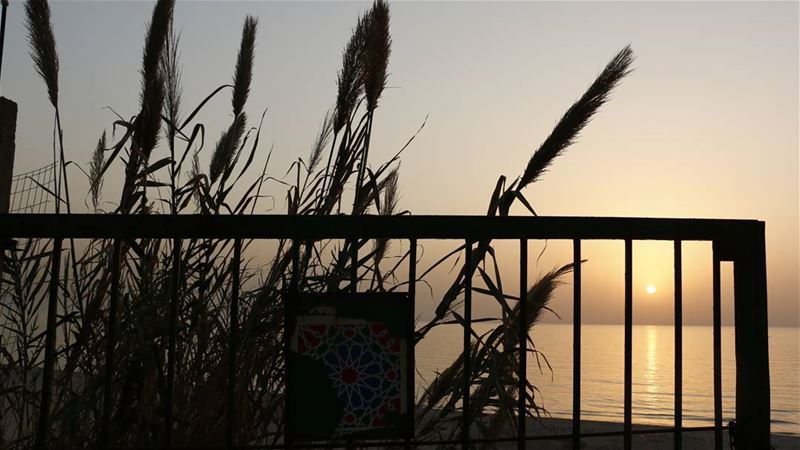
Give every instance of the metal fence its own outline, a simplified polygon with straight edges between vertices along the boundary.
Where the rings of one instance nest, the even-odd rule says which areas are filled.
[[[515,442],[521,449],[534,440],[571,439],[576,450],[582,441],[596,437],[623,436],[625,449],[631,448],[633,434],[673,433],[675,448],[681,448],[682,433],[714,430],[715,449],[722,449],[724,425],[722,418],[720,262],[734,262],[734,298],[736,377],[736,442],[739,449],[768,449],[770,440],[770,396],[768,350],[766,271],[764,222],[737,220],[559,217],[405,216],[336,216],[328,217],[261,215],[244,216],[74,215],[21,214],[0,216],[0,238],[53,238],[56,250],[64,239],[96,238],[115,239],[114,251],[118,253],[121,240],[143,238],[172,239],[177,249],[182,239],[234,239],[234,265],[241,259],[242,239],[291,239],[297,241],[312,241],[326,239],[394,239],[410,241],[409,278],[416,279],[416,242],[422,239],[456,239],[466,242],[467,267],[472,246],[491,239],[519,240],[520,292],[527,292],[528,240],[568,240],[573,242],[574,273],[573,360],[573,390],[572,433],[563,435],[528,435],[525,421],[519,419],[515,438],[476,438],[469,435],[470,382],[465,375],[462,401],[463,421],[461,439],[451,441],[425,441],[414,439],[378,442],[360,441],[358,445],[412,447],[427,445],[469,448],[480,442]],[[584,240],[622,240],[625,244],[624,397],[624,429],[618,432],[589,433],[581,431],[581,247]],[[633,430],[632,423],[633,242],[640,240],[658,240],[674,242],[675,386],[674,426],[655,429]],[[684,427],[682,416],[682,245],[683,241],[705,241],[713,243],[713,330],[714,427]],[[49,427],[49,412],[54,370],[55,314],[58,290],[52,285],[48,308],[43,388],[37,442],[43,443]],[[468,277],[464,297],[464,373],[469,373],[470,361],[472,306],[471,290]],[[113,346],[115,305],[119,295],[119,266],[112,268],[111,305],[108,338],[109,346]],[[170,314],[172,329],[167,367],[168,381],[174,373],[175,324],[178,291],[174,288]],[[519,339],[519,372],[520,392],[525,392],[527,340]],[[330,442],[325,444],[290,443],[284,447],[346,447],[354,443]],[[171,396],[168,390],[165,402],[166,433],[171,429]],[[228,447],[234,447],[233,414],[228,414]],[[239,281],[236,275],[233,281],[232,311],[237,308]],[[110,381],[107,375],[104,423],[110,410]],[[526,410],[525,397],[520,395],[516,412],[523,420]],[[525,333],[525,302],[521,302],[519,332]],[[230,350],[230,370],[235,363],[236,348]],[[229,382],[227,395],[232,398],[236,386]],[[58,258],[53,258],[52,273],[58,273]],[[413,297],[415,289],[411,282],[408,293]],[[179,259],[176,253],[174,270],[178,270]]]
[[[55,163],[51,163],[34,170],[19,174],[13,176],[11,181],[10,204],[9,212],[18,214],[27,213],[33,213],[39,214],[54,210],[50,205],[55,203],[54,202],[52,193],[56,191],[56,182]]]

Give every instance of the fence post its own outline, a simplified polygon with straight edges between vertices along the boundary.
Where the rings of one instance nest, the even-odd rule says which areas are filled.
[[[767,306],[766,262],[764,223],[759,222],[753,231],[742,238],[735,255],[734,266],[735,349],[736,357],[736,449],[770,449],[770,397]]]
[[[10,205],[11,182],[13,174],[13,169],[15,154],[15,137],[17,114],[17,104],[10,100],[0,96],[0,214],[8,213]]]
[[[5,214],[9,212],[10,206],[11,185],[13,174],[13,169],[15,154],[15,137],[17,114],[17,104],[10,100],[0,96],[0,214]],[[5,269],[4,266],[5,253],[6,249],[14,246],[13,241],[0,238],[0,285],[2,282],[2,275]]]

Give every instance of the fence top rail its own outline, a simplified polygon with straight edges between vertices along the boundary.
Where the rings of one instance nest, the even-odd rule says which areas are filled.
[[[763,233],[765,222],[754,220],[603,217],[530,217],[522,216],[500,217],[474,216],[344,216],[230,215],[188,215],[36,214],[0,214],[0,238],[150,238],[275,239],[286,238],[309,239],[372,239],[381,238],[404,239],[412,238],[423,239],[561,239],[730,241]]]

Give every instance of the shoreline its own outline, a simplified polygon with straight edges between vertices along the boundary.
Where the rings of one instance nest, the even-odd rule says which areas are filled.
[[[655,433],[632,435],[633,448],[662,449],[674,449],[674,433],[667,426],[637,424],[633,423],[633,430],[666,430],[661,433]],[[570,434],[572,429],[572,420],[560,418],[545,418],[541,420],[529,418],[527,422],[527,435],[532,436],[559,435]],[[714,438],[714,430],[685,430],[682,434],[683,449],[706,449],[713,448]],[[623,436],[605,436],[601,437],[586,437],[581,439],[581,448],[592,449],[617,449],[623,446]],[[581,420],[581,429],[582,433],[597,433],[623,431],[623,423],[589,420]],[[800,435],[792,435],[777,433],[773,433],[771,437],[771,445],[776,450],[800,448]],[[529,441],[527,447],[539,449],[563,449],[572,448],[571,438],[547,439]],[[728,430],[723,430],[723,448],[730,448]],[[503,443],[496,446],[505,449],[516,448],[516,443]]]

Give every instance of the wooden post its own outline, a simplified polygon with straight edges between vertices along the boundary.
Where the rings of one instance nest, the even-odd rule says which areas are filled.
[[[734,269],[735,347],[736,357],[736,449],[770,449],[770,393],[768,339],[768,324],[765,241],[764,222],[759,222],[751,234],[742,237],[735,254]]]
[[[17,104],[14,102],[3,97],[0,97],[0,214],[8,213],[10,205],[11,183],[13,171],[15,152],[15,137],[17,114]]]
[[[0,214],[5,214],[9,212],[10,205],[11,185],[13,174],[13,169],[15,154],[15,137],[17,114],[17,104],[14,102],[3,97],[0,97]],[[0,284],[2,283],[5,260],[5,252],[7,248],[12,248],[14,244],[13,240],[0,238]]]

